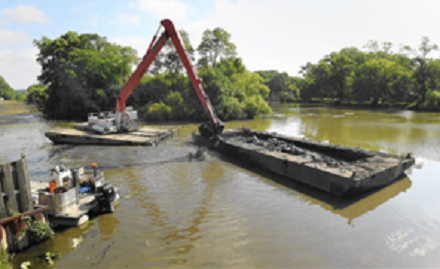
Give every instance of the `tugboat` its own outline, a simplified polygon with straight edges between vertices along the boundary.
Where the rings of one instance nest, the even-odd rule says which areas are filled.
[[[50,179],[47,187],[37,190],[38,198],[34,194],[34,203],[49,206],[48,217],[52,226],[78,226],[87,221],[90,216],[106,213],[112,213],[115,209],[115,202],[119,199],[118,190],[109,183],[105,183],[104,172],[100,171],[97,164],[93,162],[91,170],[87,170],[83,167],[72,169],[68,169],[65,165],[56,166],[51,170]]]

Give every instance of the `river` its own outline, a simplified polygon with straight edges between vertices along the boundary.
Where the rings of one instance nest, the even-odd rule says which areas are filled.
[[[440,114],[390,110],[378,111],[347,109],[295,104],[274,106],[274,114],[259,119],[227,123],[226,128],[244,127],[392,153],[412,152],[416,159],[416,165],[408,171],[406,177],[389,186],[355,199],[341,200],[242,163],[238,163],[214,152],[208,152],[207,160],[195,162],[184,157],[198,149],[191,142],[191,133],[197,125],[183,125],[180,134],[157,147],[58,146],[54,146],[43,134],[50,128],[72,124],[46,120],[32,108],[20,104],[8,105],[0,102],[0,161],[14,161],[24,152],[28,160],[31,180],[47,180],[50,167],[60,163],[71,165],[89,165],[96,161],[105,172],[106,180],[120,189],[121,198],[114,213],[95,218],[80,227],[57,233],[55,237],[14,257],[13,262],[17,268],[22,261],[31,260],[36,268],[46,268],[42,261],[35,260],[35,256],[48,251],[59,251],[62,255],[53,268],[258,268],[423,267],[437,267],[440,263],[440,180]]]

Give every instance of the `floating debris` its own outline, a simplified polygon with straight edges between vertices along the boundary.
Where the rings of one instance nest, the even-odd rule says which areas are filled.
[[[102,255],[100,261],[99,259],[98,264],[102,262],[105,258],[110,250],[115,244],[115,243],[113,240],[105,249]]]
[[[22,262],[20,266],[21,269],[29,269],[31,266],[31,262],[29,261],[24,261],[26,262]]]
[[[47,265],[52,266],[54,265],[54,260],[58,259],[61,256],[59,252],[47,252],[43,254],[42,254],[36,257],[42,259],[47,263]]]
[[[201,161],[206,159],[206,152],[203,150],[199,148],[195,153],[189,153],[189,159],[192,160]]]
[[[133,197],[133,194],[131,193],[129,194],[128,194],[124,196],[123,195],[123,199],[129,199]]]

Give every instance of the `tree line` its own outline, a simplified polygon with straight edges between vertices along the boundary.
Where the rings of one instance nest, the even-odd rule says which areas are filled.
[[[180,30],[180,37],[193,62],[197,59],[196,68],[205,90],[221,119],[226,120],[252,118],[257,115],[271,113],[271,109],[268,102],[274,100],[284,101],[327,102],[339,104],[378,106],[394,106],[425,110],[440,110],[440,59],[431,58],[432,53],[439,48],[425,37],[417,50],[404,45],[395,53],[392,44],[387,42],[380,44],[376,41],[371,41],[362,49],[350,47],[326,55],[316,63],[308,63],[301,67],[300,76],[290,76],[286,73],[273,70],[250,72],[237,55],[236,48],[228,32],[220,28],[206,30],[203,34],[201,42],[196,48],[192,46],[187,32]],[[85,119],[88,112],[114,110],[117,94],[132,73],[132,67],[140,61],[134,49],[110,43],[106,38],[95,34],[79,34],[75,32],[69,32],[53,40],[46,37],[34,41],[35,46],[40,50],[36,61],[42,66],[42,71],[38,78],[40,83],[28,87],[27,102],[36,104],[48,117],[56,119]],[[207,118],[172,43],[168,41],[126,103],[135,107],[144,119],[161,121],[168,120],[203,120]]]
[[[366,105],[374,107],[389,106],[423,110],[440,110],[440,60],[430,56],[439,48],[436,44],[432,44],[427,37],[423,37],[421,43],[417,49],[402,45],[398,52],[393,51],[393,44],[386,42],[380,44],[376,41],[370,41],[362,50],[352,47],[344,48],[338,52],[333,52],[325,56],[315,64],[308,63],[300,68],[301,77],[290,77],[286,74],[273,71],[268,73],[267,71],[259,72],[266,80],[272,94],[278,93],[280,97],[286,96],[294,100],[328,102],[337,104]]]
[[[28,102],[35,103],[47,116],[57,119],[84,119],[88,113],[106,110],[114,110],[118,93],[131,74],[133,65],[139,62],[135,50],[108,42],[106,38],[95,34],[80,34],[73,32],[69,32],[53,40],[46,37],[33,41],[39,50],[37,60],[43,69],[38,78],[41,84],[32,85],[28,90]],[[245,118],[251,118],[259,114],[271,113],[271,109],[266,100],[270,91],[259,75],[248,71],[240,58],[236,56],[236,47],[230,40],[230,34],[221,28],[204,31],[201,43],[195,48],[191,45],[187,32],[179,30],[182,41],[193,61],[198,54],[196,69],[203,82],[204,89],[221,119],[226,120]],[[164,47],[127,101],[127,105],[134,106],[146,120],[203,120],[207,118],[177,53],[170,39]]]
[[[26,99],[26,95],[27,95],[26,91],[16,91],[8,84],[4,78],[0,75],[0,98],[4,100],[10,100],[25,101]]]

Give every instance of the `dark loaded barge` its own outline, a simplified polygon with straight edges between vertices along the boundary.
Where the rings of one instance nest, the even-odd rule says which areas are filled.
[[[356,194],[391,183],[415,163],[415,159],[409,154],[405,156],[399,156],[373,151],[318,142],[281,135],[273,133],[259,132],[247,129],[238,129],[223,132],[214,143],[216,150],[223,153],[255,164],[263,168],[320,189],[338,196],[347,196]],[[211,143],[198,135],[193,133],[193,138],[196,143]]]

